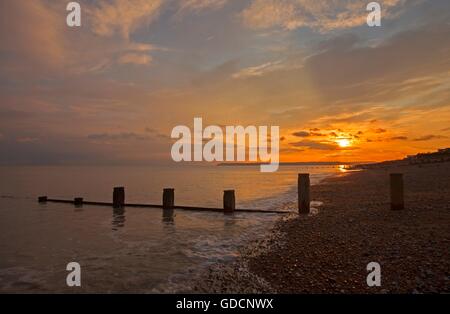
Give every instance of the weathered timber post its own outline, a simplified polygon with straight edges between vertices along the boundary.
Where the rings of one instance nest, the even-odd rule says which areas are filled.
[[[170,188],[167,188],[163,190],[163,209],[173,209],[175,205],[175,202],[174,189]]]
[[[390,174],[390,188],[391,206],[391,210],[403,210],[404,208],[404,193],[403,174],[399,173],[394,173]]]
[[[48,197],[46,196],[42,196],[38,197],[38,202],[41,203],[46,203],[48,199]]]
[[[113,193],[113,207],[116,208],[123,208],[125,204],[125,188],[123,187],[115,187]]]
[[[77,206],[83,206],[84,199],[82,198],[76,197],[78,198],[74,198],[74,205]]]
[[[234,213],[236,207],[235,206],[235,191],[233,190],[227,190],[225,191],[224,192],[223,200],[224,212],[226,214],[230,214]]]
[[[298,179],[298,204],[299,214],[309,214],[310,212],[310,175],[308,174],[299,174]]]

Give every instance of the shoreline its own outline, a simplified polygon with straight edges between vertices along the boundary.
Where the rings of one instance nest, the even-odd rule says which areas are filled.
[[[290,219],[279,219],[268,236],[257,243],[248,245],[234,263],[214,265],[193,284],[192,292],[207,293],[434,293],[450,293],[450,225],[450,162],[438,164],[384,167],[379,169],[370,169],[327,178],[317,185],[311,186],[312,200],[323,202],[318,215],[302,216],[293,215]],[[405,178],[405,195],[406,209],[402,211],[390,211],[389,206],[389,172],[403,171]],[[366,281],[368,273],[366,267],[369,262],[378,262],[381,267],[382,287],[368,287]]]

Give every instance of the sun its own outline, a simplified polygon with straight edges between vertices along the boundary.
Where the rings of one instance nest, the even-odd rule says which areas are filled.
[[[340,139],[336,140],[336,143],[340,146],[338,147],[345,148],[350,147],[351,145],[351,141],[348,139],[347,139],[343,138],[345,139]]]

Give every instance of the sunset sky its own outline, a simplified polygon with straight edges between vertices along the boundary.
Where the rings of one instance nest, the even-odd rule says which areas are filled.
[[[171,130],[178,125],[192,125],[194,117],[202,117],[205,125],[279,125],[281,135],[281,161],[376,161],[397,158],[450,146],[450,0],[380,0],[383,10],[382,27],[368,27],[366,6],[370,1],[328,0],[82,0],[82,28],[69,28],[66,24],[66,0],[0,0],[0,164],[138,164],[170,162]]]

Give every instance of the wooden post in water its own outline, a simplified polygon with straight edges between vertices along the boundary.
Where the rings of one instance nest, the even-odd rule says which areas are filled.
[[[235,191],[233,190],[225,190],[224,193],[223,201],[224,211],[225,214],[230,214],[234,213],[236,207],[235,206]]]
[[[81,198],[77,197],[79,198],[74,198],[74,205],[77,206],[83,206],[84,199],[82,198]]]
[[[298,179],[298,204],[299,214],[309,214],[310,212],[310,175],[308,174],[299,174]]]
[[[48,199],[48,197],[46,196],[42,196],[38,197],[38,202],[41,203],[46,203]]]
[[[390,174],[390,188],[391,206],[391,210],[403,210],[404,208],[404,193],[403,174],[399,173],[394,173]]]
[[[125,204],[125,188],[123,187],[115,187],[113,193],[113,207],[116,208],[123,208]]]
[[[163,190],[163,209],[173,209],[175,205],[175,202],[174,189],[170,188],[167,188]]]

